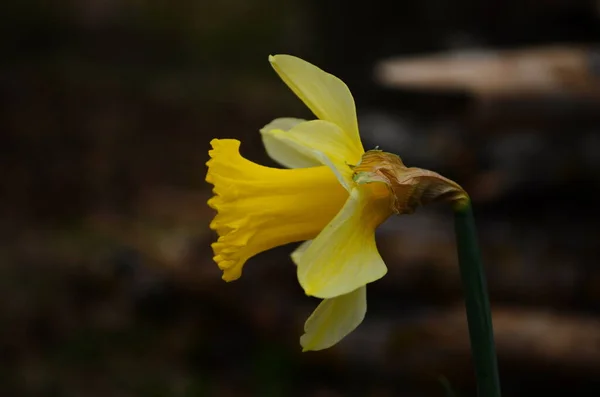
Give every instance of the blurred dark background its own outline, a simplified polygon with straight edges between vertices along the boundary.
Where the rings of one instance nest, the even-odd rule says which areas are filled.
[[[600,55],[595,46],[600,36],[600,2],[578,0],[442,1],[226,0],[219,2],[200,0],[3,0],[0,15],[0,392],[0,396],[111,396],[290,396],[331,397],[446,396],[450,389],[462,397],[475,394],[450,211],[446,208],[427,208],[392,220],[381,227],[377,243],[391,271],[369,289],[369,313],[360,328],[330,351],[301,354],[298,340],[305,320],[318,302],[302,295],[289,254],[293,247],[281,247],[251,259],[241,280],[226,284],[211,259],[210,188],[204,180],[210,138],[241,138],[244,156],[270,166],[257,130],[276,117],[311,115],[271,70],[267,55],[291,52],[344,79],[355,95],[364,145],[399,153],[407,164],[432,169],[458,181],[472,194],[488,273],[504,396],[600,396],[600,289],[598,207],[600,164]]]

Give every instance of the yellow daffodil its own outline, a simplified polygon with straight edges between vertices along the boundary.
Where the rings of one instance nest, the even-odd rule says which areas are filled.
[[[281,78],[319,119],[308,121],[292,118],[278,118],[260,130],[267,153],[276,161],[289,169],[278,169],[261,166],[242,157],[239,152],[240,142],[232,139],[213,140],[206,180],[214,186],[214,196],[207,203],[218,212],[210,226],[219,234],[218,242],[213,243],[214,259],[223,273],[223,280],[230,281],[240,278],[245,261],[258,253],[287,243],[305,241],[291,256],[297,267],[298,279],[306,294],[324,299],[307,321],[301,341],[304,350],[320,350],[334,345],[359,325],[366,314],[366,285],[383,277],[387,269],[375,245],[375,229],[392,214],[410,213],[418,206],[436,200],[462,200],[467,196],[457,184],[433,172],[404,166],[399,157],[377,150],[365,152],[360,139],[354,101],[349,89],[342,81],[307,62],[289,55],[269,56],[270,63]]]

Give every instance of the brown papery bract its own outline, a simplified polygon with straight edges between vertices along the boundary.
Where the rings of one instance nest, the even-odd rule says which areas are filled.
[[[393,209],[396,214],[409,214],[414,212],[417,207],[438,202],[448,202],[457,207],[461,207],[468,203],[469,198],[467,193],[455,182],[432,171],[414,167],[406,167],[398,155],[377,150],[370,150],[364,154],[359,164],[353,168],[355,182],[360,184],[365,183],[381,182],[386,183],[394,196]]]

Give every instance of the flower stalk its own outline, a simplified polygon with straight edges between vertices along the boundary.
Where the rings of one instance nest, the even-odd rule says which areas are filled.
[[[490,305],[487,289],[485,276],[480,253],[472,208],[470,200],[466,200],[458,203],[454,206],[455,226],[459,264],[465,298],[465,302],[471,348],[475,370],[478,393],[479,397],[500,397],[501,395]]]

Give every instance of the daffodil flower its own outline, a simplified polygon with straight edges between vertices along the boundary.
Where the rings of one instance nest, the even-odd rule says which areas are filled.
[[[467,198],[465,192],[455,183],[433,172],[405,166],[398,156],[377,150],[365,151],[360,139],[354,100],[347,86],[338,78],[301,59],[287,55],[269,56],[270,63],[281,78],[318,119],[309,121],[293,118],[279,118],[266,125],[260,132],[267,152],[273,159],[288,169],[279,169],[262,166],[243,158],[239,152],[240,142],[232,139],[213,140],[206,180],[214,186],[214,196],[207,203],[218,212],[210,225],[220,236],[213,245],[214,259],[222,271],[224,280],[231,281],[240,277],[245,262],[258,253],[288,243],[304,241],[292,255],[299,282],[306,294],[323,300],[305,323],[305,332],[300,341],[304,350],[318,350],[330,347],[346,336],[362,322],[366,312],[366,285],[383,277],[388,271],[376,247],[375,229],[391,215],[413,212],[417,206],[439,200],[459,201]]]

